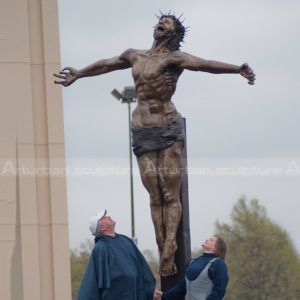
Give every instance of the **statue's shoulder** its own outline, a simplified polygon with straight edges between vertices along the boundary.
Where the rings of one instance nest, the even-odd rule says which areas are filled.
[[[169,57],[176,58],[178,58],[184,56],[184,52],[180,51],[181,50],[178,50],[174,51],[170,51],[169,53]]]
[[[177,51],[171,51],[169,52],[167,57],[167,61],[171,64],[177,65],[178,63],[184,59],[185,55],[185,53],[179,50],[175,50]]]
[[[126,50],[120,55],[120,58],[127,59],[133,58],[131,57],[134,56],[141,54],[145,54],[148,50],[140,50],[132,48],[130,48]]]

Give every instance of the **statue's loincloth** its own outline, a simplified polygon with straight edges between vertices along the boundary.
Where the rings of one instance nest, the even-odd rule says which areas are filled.
[[[179,114],[177,120],[170,123],[163,127],[131,127],[132,137],[132,143],[133,151],[136,156],[139,156],[147,152],[152,151],[164,149],[172,146],[175,142],[180,141],[184,142],[185,138],[183,122],[183,119]]]

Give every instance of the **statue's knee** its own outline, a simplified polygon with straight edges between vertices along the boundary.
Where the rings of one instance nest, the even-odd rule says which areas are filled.
[[[179,201],[180,203],[180,193],[171,189],[164,187],[162,190],[164,203],[177,203]]]
[[[162,200],[160,195],[156,194],[150,194],[150,202],[151,206],[161,206],[162,204]]]
[[[172,203],[176,202],[175,199],[174,195],[168,192],[165,192],[164,195],[164,202],[167,203]]]

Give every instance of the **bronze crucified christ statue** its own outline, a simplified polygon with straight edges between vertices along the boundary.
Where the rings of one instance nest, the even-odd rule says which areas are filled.
[[[137,106],[133,112],[132,123],[133,150],[137,158],[142,181],[150,196],[151,214],[155,230],[157,244],[161,258],[160,275],[165,276],[173,275],[177,272],[174,257],[177,248],[176,235],[181,217],[180,191],[182,177],[184,137],[182,125],[182,117],[177,111],[171,99],[175,91],[178,79],[184,70],[208,72],[217,74],[226,73],[240,74],[247,79],[249,84],[254,85],[255,75],[250,67],[245,63],[239,66],[211,60],[206,60],[180,51],[180,45],[184,38],[186,29],[178,18],[171,14],[162,14],[154,29],[154,41],[152,47],[147,50],[128,49],[120,55],[109,59],[102,59],[91,65],[79,70],[69,67],[65,68],[58,74],[53,74],[62,80],[54,82],[67,87],[80,78],[101,75],[113,71],[131,68],[138,100]]]

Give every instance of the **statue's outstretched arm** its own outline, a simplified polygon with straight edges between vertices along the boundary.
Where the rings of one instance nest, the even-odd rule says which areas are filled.
[[[82,69],[78,70],[71,67],[66,67],[59,72],[59,74],[52,74],[56,77],[63,80],[57,81],[53,81],[57,84],[60,84],[66,87],[70,85],[78,79],[80,78],[87,77],[95,76],[118,70],[126,69],[131,67],[130,59],[130,55],[132,52],[131,48],[119,56],[114,57],[109,59],[103,59],[96,62]]]
[[[178,52],[174,57],[175,63],[179,68],[195,71],[200,71],[212,73],[216,74],[229,73],[234,73],[239,74],[248,79],[248,83],[253,86],[255,79],[255,75],[253,71],[249,66],[249,65],[245,63],[240,66],[226,63],[212,60],[207,60],[182,52]]]

